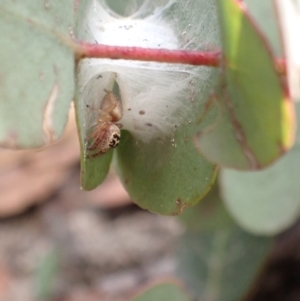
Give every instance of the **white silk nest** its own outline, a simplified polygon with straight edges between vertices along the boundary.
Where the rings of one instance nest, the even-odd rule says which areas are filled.
[[[78,86],[81,109],[86,110],[86,104],[98,108],[105,94],[104,89],[112,89],[115,80],[117,82],[123,109],[123,116],[120,122],[122,126],[138,139],[144,142],[148,142],[155,138],[172,134],[189,116],[193,108],[192,104],[201,84],[205,84],[209,79],[211,69],[204,67],[195,67],[186,65],[149,62],[103,59],[83,59],[79,66]],[[203,40],[201,34],[201,28],[208,22],[216,15],[213,1],[199,0],[200,5],[208,7],[201,20],[188,4],[194,1],[170,0],[144,1],[131,15],[126,17],[118,15],[107,5],[105,1],[93,0],[87,8],[83,31],[84,39],[89,42],[108,45],[131,46],[150,48],[175,49],[209,49],[217,35],[216,25],[204,30],[211,30],[211,41]],[[86,112],[83,123],[87,128],[95,121],[96,117],[94,113]],[[132,8],[136,2],[128,1]],[[188,13],[192,13],[194,17],[188,17]],[[187,18],[196,25],[189,23]]]

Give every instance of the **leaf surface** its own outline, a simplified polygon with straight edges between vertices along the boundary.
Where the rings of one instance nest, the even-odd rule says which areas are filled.
[[[252,172],[242,172],[226,169],[222,170],[220,174],[220,184],[222,191],[222,195],[227,207],[235,219],[242,227],[251,232],[257,234],[273,235],[281,232],[289,227],[298,219],[300,212],[300,188],[299,181],[300,159],[300,132],[298,129],[296,143],[290,152],[266,169],[262,171]],[[300,108],[297,104],[297,115],[300,119]]]
[[[69,0],[63,2],[30,0],[18,1],[2,0],[0,6],[0,139],[0,145],[7,147],[39,147],[60,137],[66,123],[71,100],[74,92],[74,56],[66,41],[70,39],[70,33],[74,25],[74,6],[73,1]]]
[[[215,186],[207,196],[194,208],[188,209],[180,218],[186,222],[187,230],[182,237],[179,245],[177,274],[199,300],[229,301],[236,300],[241,300],[247,293],[266,260],[269,254],[272,244],[272,239],[265,237],[261,237],[252,235],[243,230],[233,222],[221,201],[216,186]]]
[[[242,3],[234,0],[228,1],[218,1],[220,22],[223,42],[224,69],[220,76],[219,88],[215,92],[212,108],[217,111],[215,126],[199,134],[198,139],[198,146],[202,153],[211,161],[223,167],[230,167],[238,169],[259,169],[268,165],[291,148],[294,142],[295,123],[294,106],[285,90],[285,80],[281,77],[276,69],[274,58],[266,39],[257,28],[254,22],[248,15]]]

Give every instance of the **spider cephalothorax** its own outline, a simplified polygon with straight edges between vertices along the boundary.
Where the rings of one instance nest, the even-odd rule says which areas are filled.
[[[88,143],[87,150],[90,154],[86,157],[90,158],[93,157],[97,157],[105,153],[112,148],[114,148],[119,144],[120,140],[120,125],[115,123],[122,118],[122,107],[120,102],[115,94],[111,91],[105,90],[106,94],[103,99],[99,109],[93,109],[99,112],[99,118],[96,125],[93,127],[91,132],[88,136],[87,143]],[[87,107],[91,107],[88,104]]]

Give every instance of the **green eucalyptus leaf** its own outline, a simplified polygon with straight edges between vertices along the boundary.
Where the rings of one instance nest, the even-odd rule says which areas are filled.
[[[75,104],[80,143],[81,153],[81,185],[84,190],[91,190],[97,187],[105,178],[109,170],[113,153],[112,151],[102,154],[98,156],[92,157],[89,155],[97,154],[98,150],[90,152],[87,150],[89,138],[98,122],[100,115],[98,111],[98,107],[93,106],[92,108],[86,107],[87,101],[81,95],[85,92],[80,91],[80,85],[76,90]],[[111,73],[102,75],[95,78],[96,83],[100,79],[104,79],[104,87],[109,88],[110,84],[112,86],[114,82],[110,82]],[[93,88],[99,88],[101,84],[96,85],[92,82],[84,89],[88,91],[93,91]],[[99,95],[105,96],[103,88]]]
[[[228,1],[218,1],[220,23],[223,41],[224,69],[220,77],[219,86],[214,95],[212,108],[217,111],[215,125],[198,135],[198,146],[202,153],[211,161],[223,167],[231,167],[239,169],[258,169],[268,165],[285,152],[293,145],[295,128],[294,113],[294,107],[285,90],[285,80],[281,77],[276,69],[274,58],[265,38],[257,28],[246,12],[242,3],[234,0]]]
[[[183,222],[189,231],[197,232],[198,231],[204,232],[215,231],[219,230],[220,228],[224,228],[228,227],[232,225],[232,218],[227,210],[225,210],[219,193],[218,182],[217,180],[211,189],[206,196],[202,199],[200,203],[193,207],[186,209],[183,214],[178,217],[181,222]]]
[[[177,274],[199,300],[229,301],[238,300],[245,296],[262,267],[268,256],[273,242],[270,238],[254,236],[246,232],[237,226],[229,216],[219,197],[215,187],[198,206],[197,205],[193,214],[193,222],[190,217],[190,212],[186,211],[183,215],[183,220],[187,221],[187,230],[183,235],[179,244]],[[206,224],[207,219],[211,219],[214,222]]]
[[[240,226],[253,233],[257,234],[274,235],[288,228],[298,219],[300,212],[300,187],[299,183],[300,167],[300,132],[298,129],[296,143],[290,152],[276,162],[271,166],[262,171],[254,172],[242,172],[226,169],[222,170],[220,176],[220,183],[222,192],[222,196],[228,209]],[[297,104],[297,112],[298,120],[300,117],[300,108]]]
[[[191,301],[187,294],[179,284],[174,281],[163,281],[163,282],[155,284],[149,287],[144,289],[138,296],[132,299],[129,300],[131,301],[185,301]]]
[[[200,300],[230,301],[235,300],[241,300],[241,297],[246,294],[255,278],[258,274],[259,270],[269,254],[271,243],[270,239],[250,235],[236,226],[220,229],[213,232],[200,233],[198,232],[187,232],[182,239],[180,243],[178,275],[188,286]]]
[[[121,179],[132,199],[136,203],[141,207],[151,211],[166,215],[176,215],[181,213],[186,207],[194,205],[207,193],[215,178],[216,172],[216,167],[208,162],[204,158],[200,156],[194,147],[190,132],[178,131],[174,138],[168,137],[159,141],[153,141],[149,144],[145,144],[135,139],[128,132],[124,132],[121,145],[117,148],[117,162],[116,166]]]
[[[74,57],[72,49],[67,45],[74,25],[74,4],[72,0],[62,1],[45,1],[31,0],[17,1],[3,0],[0,4],[0,134],[0,145],[7,147],[39,147],[56,139],[60,136],[66,123],[71,100],[74,92]]]
[[[174,112],[174,131],[169,135],[164,135],[149,142],[143,142],[128,132],[123,134],[122,142],[116,151],[116,168],[125,187],[134,202],[143,208],[165,215],[174,215],[182,213],[185,208],[196,204],[209,190],[216,176],[216,167],[208,162],[195,148],[193,138],[195,133],[199,128],[198,121],[199,117],[204,111],[205,103],[216,80],[217,72],[211,68],[195,68],[193,72],[199,72],[205,76],[207,80],[196,81],[194,86],[191,82],[190,88],[195,90],[193,97],[188,91],[176,100],[190,107],[184,122],[176,126],[176,121],[181,119],[182,111]],[[189,1],[189,6],[179,0],[170,12],[169,17],[181,21],[174,27],[180,32],[185,32],[186,38],[192,38],[191,33],[194,24],[197,31],[206,40],[217,44],[215,11],[211,1]],[[206,118],[206,122],[201,123],[201,128],[215,120]],[[197,47],[197,42],[201,45],[201,41],[195,41],[193,47]],[[200,12],[195,15],[195,11]]]
[[[123,110],[121,140],[120,144],[115,151],[115,164],[124,185],[134,202],[146,209],[166,215],[181,213],[185,207],[194,205],[206,194],[215,178],[216,167],[199,154],[193,143],[194,134],[214,120],[209,115],[203,123],[198,124],[199,117],[204,111],[205,103],[217,78],[217,72],[211,68],[141,62],[87,59],[82,61],[79,66],[77,101],[77,117],[79,122],[82,151],[82,185],[84,189],[92,189],[103,180],[110,161],[110,155],[93,158],[86,156],[86,144],[90,120],[85,104],[99,109],[103,92],[114,81],[115,91],[122,103]],[[211,49],[213,44],[218,45],[218,32],[216,16],[216,8],[213,1],[189,1],[188,4],[176,0],[172,5],[167,1],[156,1],[148,2],[143,6],[137,5],[136,10],[125,18],[114,6],[100,0],[94,2],[91,7],[86,6],[86,18],[78,28],[77,36],[85,41],[114,45],[194,49]],[[202,19],[199,23],[199,13]],[[101,26],[96,25],[101,21]]]

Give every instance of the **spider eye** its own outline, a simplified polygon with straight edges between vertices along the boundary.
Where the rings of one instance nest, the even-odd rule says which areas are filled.
[[[109,145],[111,148],[114,148],[119,144],[120,140],[120,134],[116,132],[112,133],[110,140]]]

